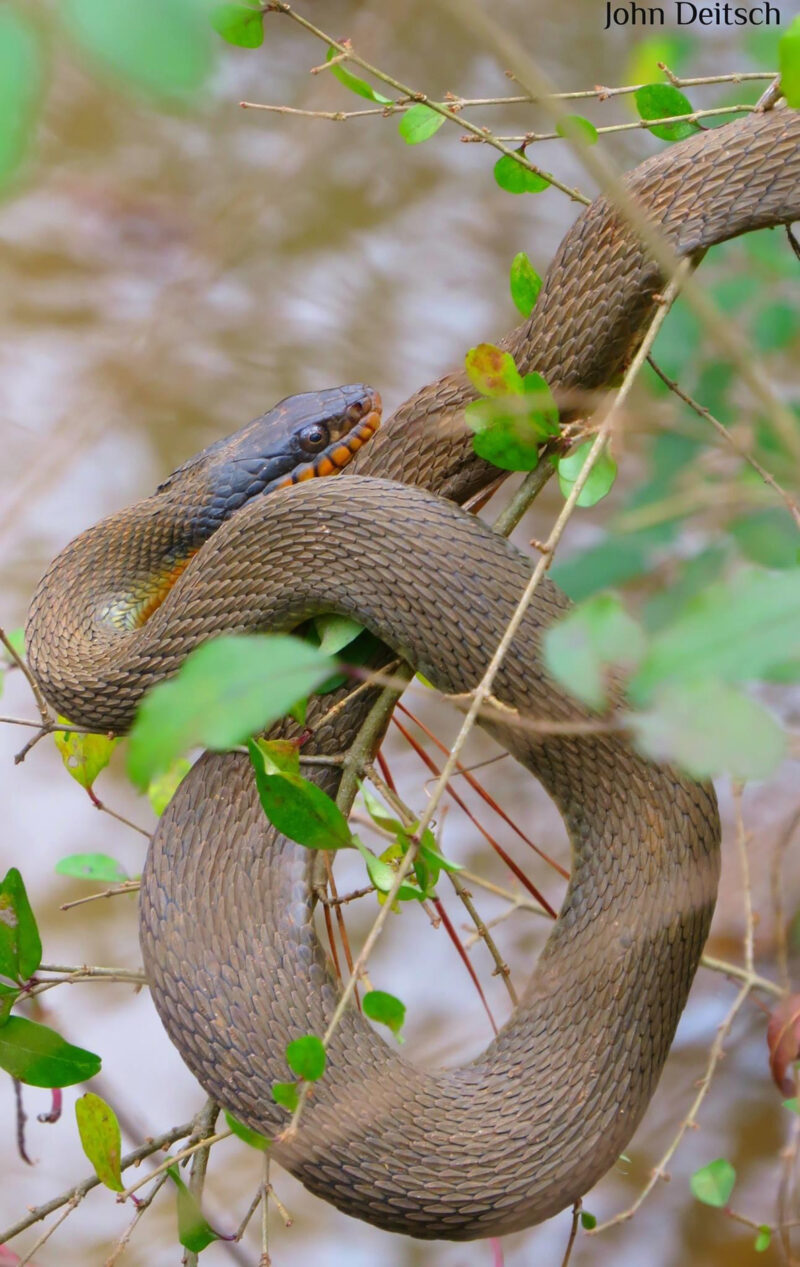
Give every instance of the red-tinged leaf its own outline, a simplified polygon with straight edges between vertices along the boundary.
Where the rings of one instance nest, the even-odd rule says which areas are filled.
[[[503,396],[523,393],[523,383],[520,375],[510,354],[490,343],[481,343],[468,352],[465,359],[465,368],[472,383],[483,396]]]
[[[767,1029],[767,1041],[770,1058],[770,1068],[774,1081],[785,1096],[792,1096],[796,1090],[794,1073],[792,1066],[800,1057],[800,994],[795,993],[780,1001],[771,1014]]]

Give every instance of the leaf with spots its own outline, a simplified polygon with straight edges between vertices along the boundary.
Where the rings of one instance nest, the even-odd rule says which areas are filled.
[[[87,790],[91,789],[99,773],[108,765],[118,739],[109,739],[107,735],[78,733],[66,731],[54,731],[53,738],[65,767],[72,778]],[[67,719],[60,716],[58,720],[68,725]]]
[[[124,1187],[121,1178],[121,1133],[119,1123],[113,1109],[98,1095],[88,1091],[76,1101],[75,1110],[78,1129],[83,1149],[101,1182],[113,1191],[122,1192]]]

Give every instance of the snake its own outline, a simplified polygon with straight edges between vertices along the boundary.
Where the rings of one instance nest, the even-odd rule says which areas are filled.
[[[390,1231],[424,1239],[471,1240],[521,1230],[549,1217],[582,1197],[617,1160],[639,1123],[658,1082],[709,931],[720,867],[720,825],[713,790],[673,768],[643,758],[623,733],[579,725],[592,716],[549,676],[543,660],[543,632],[570,608],[567,598],[545,577],[502,660],[492,691],[502,707],[483,724],[541,784],[562,813],[571,841],[572,871],[562,906],[514,1012],[480,1057],[433,1071],[415,1067],[354,1007],[347,1007],[327,1046],[327,1066],[293,1132],[271,1088],[290,1077],[286,1044],[306,1034],[324,1035],[340,993],[314,928],[313,853],[274,831],[261,809],[248,758],[242,752],[204,753],[180,785],[151,840],[140,894],[140,938],[151,996],[171,1040],[208,1094],[246,1126],[272,1139],[271,1153],[312,1192],[353,1216]],[[325,460],[345,467],[337,478],[313,478],[313,454],[291,488],[291,467],[264,469],[237,440],[220,442],[177,471],[155,495],[87,530],[52,563],[32,600],[27,629],[28,662],[47,699],[76,725],[125,732],[149,686],[174,674],[192,649],[216,634],[292,630],[321,612],[353,617],[445,694],[475,690],[531,576],[531,560],[461,505],[499,475],[475,454],[463,408],[477,393],[460,369],[417,391],[377,432],[377,394],[360,387],[297,408],[284,402],[282,445],[263,442],[271,460],[300,422],[319,445],[331,413],[341,418]],[[659,301],[663,274],[614,204],[601,195],[580,215],[561,242],[530,317],[501,341],[521,370],[542,373],[566,415],[623,374]],[[695,135],[644,161],[624,177],[624,186],[678,257],[698,261],[711,245],[755,229],[788,224],[800,214],[800,112],[778,107]],[[303,752],[340,755],[352,743],[375,696],[364,690],[332,710],[329,696],[310,700]],[[342,767],[309,766],[324,791],[336,794]],[[345,454],[347,428],[366,428]]]

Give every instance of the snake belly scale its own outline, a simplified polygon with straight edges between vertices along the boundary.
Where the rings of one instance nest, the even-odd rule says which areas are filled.
[[[354,1009],[346,1013],[330,1044],[328,1066],[292,1140],[274,1146],[274,1156],[315,1192],[356,1217],[414,1237],[464,1240],[515,1231],[547,1217],[583,1194],[612,1165],[642,1117],[664,1064],[707,934],[719,868],[719,824],[712,790],[638,757],[623,738],[609,734],[538,735],[515,726],[492,724],[491,731],[543,783],[565,817],[573,849],[573,873],[561,912],[513,1016],[479,1059],[453,1069],[421,1072],[402,1059]],[[127,725],[147,682],[170,674],[196,641],[226,631],[290,629],[314,613],[333,610],[357,618],[446,692],[468,692],[477,684],[530,575],[530,561],[457,506],[497,474],[474,455],[462,412],[473,391],[457,372],[413,395],[337,480],[316,480],[248,502],[199,549],[146,625],[113,638],[96,634],[94,610],[76,611],[81,539],[51,568],[33,603],[28,632],[30,661],[48,696],[78,724]],[[146,862],[141,899],[141,940],[154,1001],[171,1038],[205,1089],[246,1124],[274,1137],[288,1119],[271,1098],[271,1083],[286,1079],[285,1044],[302,1033],[324,1033],[338,994],[313,930],[309,852],[276,835],[263,818],[246,757],[208,754],[195,765],[160,822]],[[578,219],[560,247],[531,318],[504,341],[522,370],[539,369],[569,412],[574,396],[612,382],[641,336],[662,280],[635,237],[603,198]],[[788,222],[800,214],[800,113],[779,109],[701,134],[645,162],[625,182],[680,256],[698,257],[712,244],[751,229]],[[569,605],[554,585],[543,583],[502,664],[494,692],[528,718],[567,721],[586,717],[547,677],[539,652],[542,629]],[[364,695],[321,725],[322,708],[311,709],[309,752],[340,752],[350,743],[370,702]],[[143,549],[137,533],[164,531],[155,516],[123,531],[113,518],[97,529],[108,552]],[[318,776],[326,791],[336,792],[337,774],[331,768]]]

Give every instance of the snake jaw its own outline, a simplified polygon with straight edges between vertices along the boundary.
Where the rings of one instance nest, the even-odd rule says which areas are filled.
[[[376,391],[373,395],[373,407],[359,423],[348,432],[339,436],[309,462],[298,465],[290,474],[267,486],[264,491],[266,493],[312,479],[338,474],[352,459],[355,455],[372,437],[380,426],[382,405],[380,395]]]

